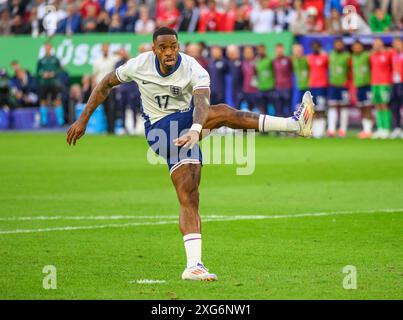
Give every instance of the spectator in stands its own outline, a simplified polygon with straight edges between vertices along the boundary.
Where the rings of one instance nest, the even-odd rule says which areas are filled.
[[[25,24],[23,20],[21,15],[15,15],[12,21],[11,29],[11,33],[14,34],[27,34],[29,33],[29,29],[27,24]]]
[[[6,0],[0,0],[0,12],[2,12],[8,9],[8,1]]]
[[[244,59],[241,64],[243,76],[243,90],[244,100],[247,104],[249,111],[257,111],[256,108],[258,104],[258,98],[257,81],[256,72],[255,55],[254,50],[252,46],[246,45],[243,50],[243,55]]]
[[[278,32],[282,32],[288,30],[289,28],[290,19],[292,16],[292,10],[289,4],[288,0],[279,0],[277,5],[275,9],[274,10],[274,31]]]
[[[219,46],[216,45],[211,47],[211,57],[208,66],[208,71],[210,75],[211,83],[211,92],[210,96],[211,104],[213,105],[225,102],[225,97],[226,87],[225,78],[228,71],[228,65],[226,61],[223,56],[223,49]]]
[[[131,135],[135,134],[135,128],[136,120],[139,120],[137,116],[140,114],[141,104],[140,92],[137,84],[133,81],[129,82],[123,83],[117,87],[115,91],[117,118],[119,122],[119,127],[124,130],[117,131],[117,134],[123,134],[126,132]],[[126,50],[122,48],[119,52],[121,59],[116,63],[115,69],[124,64],[129,60],[129,56]],[[131,112],[131,118],[126,118],[126,114],[129,109]]]
[[[120,15],[118,12],[115,12],[112,16],[111,20],[108,30],[108,32],[114,33],[112,32],[121,32],[122,28],[122,23]]]
[[[324,136],[326,128],[326,121],[325,117],[327,104],[326,105],[328,80],[328,56],[322,49],[322,44],[316,40],[311,43],[312,50],[312,54],[308,55],[309,75],[309,85],[315,105],[315,118],[313,122],[313,137],[320,138]]]
[[[373,103],[377,110],[377,131],[371,136],[374,138],[381,138],[383,139],[388,138],[391,127],[391,114],[388,105],[390,101],[391,86],[392,80],[392,56],[389,50],[385,49],[383,40],[380,38],[376,38],[373,43],[373,50],[370,57],[371,73],[371,87]]]
[[[268,4],[268,0],[259,0],[259,4],[255,5],[250,15],[250,22],[252,27],[252,31],[258,33],[267,33],[273,31],[274,23],[274,11],[269,8]]]
[[[149,10],[147,6],[143,4],[140,8],[140,17],[137,21],[135,25],[135,32],[139,34],[144,34],[153,33],[155,29],[155,22],[149,18]]]
[[[102,29],[98,27],[99,23],[97,20],[97,15],[96,10],[97,10],[95,6],[88,6],[85,11],[86,13],[85,17],[82,21],[82,26],[83,32],[89,33],[94,32],[103,32],[103,30]],[[98,17],[99,18],[102,16]]]
[[[62,9],[61,4],[61,0],[54,0],[52,4],[52,5],[54,9],[46,11],[49,12],[43,17],[45,28],[46,33],[49,37],[55,34],[57,30],[57,27],[58,23],[68,16],[67,12]]]
[[[32,6],[37,8],[37,16],[40,21],[42,21],[47,12],[46,11],[47,4],[46,0],[35,0],[35,4]]]
[[[248,7],[244,5],[245,6],[240,6],[236,5],[235,17],[234,30],[237,31],[249,30],[250,26],[249,25],[249,14]]]
[[[11,83],[6,70],[4,69],[0,69],[0,108],[4,108],[7,110],[11,108],[15,108],[17,105],[14,97],[11,93]]]
[[[371,33],[371,30],[369,26],[364,20],[361,16],[349,10],[343,10],[342,27],[342,28],[345,33],[354,34],[362,34],[362,35]]]
[[[79,14],[75,3],[70,3],[68,6],[68,16],[60,21],[57,28],[57,33],[61,33],[63,34],[70,35],[81,32],[81,19],[80,14]]]
[[[393,130],[389,138],[396,138],[400,137],[403,138],[403,134],[401,124],[401,115],[400,111],[403,104],[403,43],[401,38],[397,37],[393,40],[392,70],[393,72],[393,82],[391,96],[390,104],[390,108],[392,112],[393,118]]]
[[[345,49],[344,42],[340,37],[334,40],[333,46],[334,50],[331,51],[329,55],[329,85],[328,92],[328,137],[335,137],[336,132],[338,113],[338,109],[340,109],[340,126],[338,132],[338,136],[342,138],[346,136],[348,126],[349,110],[348,108],[350,103],[349,91],[347,87],[347,83],[351,59],[350,54]]]
[[[123,19],[122,31],[127,32],[131,32],[132,34],[135,30],[135,24],[139,17],[139,14],[137,10],[137,6],[135,0],[129,0],[127,4],[127,11]]]
[[[42,22],[39,18],[38,15],[38,11],[37,7],[32,7],[29,18],[29,22],[28,26],[29,28],[29,32],[31,35],[31,36],[35,38],[39,36],[43,31],[43,26]]]
[[[112,20],[113,19],[113,15],[116,13],[118,14],[120,18],[122,18],[126,15],[127,9],[127,5],[121,0],[115,0],[115,4],[114,5],[108,12],[108,13]]]
[[[259,93],[258,97],[259,99],[259,107],[262,114],[268,114],[268,105],[275,105],[275,94],[274,88],[275,86],[274,79],[273,60],[267,55],[266,50],[266,46],[263,44],[259,44],[257,48],[256,70],[257,74],[257,82]]]
[[[332,11],[335,10],[339,13],[339,16],[342,12],[343,8],[342,1],[340,0],[329,0],[325,1],[324,15],[327,20],[331,18],[332,14]],[[344,1],[346,0],[342,0]]]
[[[187,32],[195,32],[197,29],[199,21],[200,13],[200,11],[198,7],[196,7],[195,0],[185,0],[184,2],[184,6],[179,19],[178,26],[178,31]]]
[[[0,27],[0,34],[3,35],[7,35],[11,34],[12,19],[11,21],[9,11],[5,10],[1,12]]]
[[[387,32],[391,30],[392,22],[391,16],[380,8],[378,7],[373,14],[370,15],[369,21],[370,27],[373,32]]]
[[[397,30],[400,31],[402,31],[403,27],[403,1],[399,0],[390,0],[391,2],[391,6],[392,18]]]
[[[326,25],[326,29],[327,33],[335,35],[340,35],[344,33],[342,26],[341,18],[340,14],[338,10],[334,8],[331,11],[330,17],[327,20]]]
[[[240,50],[238,46],[234,45],[227,46],[226,53],[228,60],[229,58],[228,64],[228,68],[229,74],[231,78],[231,91],[233,106],[238,109],[240,109],[243,96],[242,87],[243,81],[242,64],[240,54]]]
[[[17,68],[15,77],[12,80],[12,86],[16,100],[18,105],[24,107],[37,105],[38,99],[36,81],[34,77],[27,71],[21,68]]]
[[[360,109],[361,113],[362,131],[358,134],[358,138],[363,139],[367,139],[371,137],[372,133],[373,125],[372,112],[371,89],[370,85],[371,81],[370,58],[370,53],[364,49],[363,44],[357,40],[352,44],[352,69],[353,83],[356,89],[357,105]]]
[[[225,7],[224,8],[225,14],[223,27],[223,31],[228,32],[233,32],[235,28],[235,22],[237,14],[237,10],[238,6],[236,0],[229,0]]]
[[[80,12],[83,19],[86,19],[88,16],[90,11],[92,13],[92,17],[98,17],[99,14],[101,10],[101,7],[98,1],[96,0],[85,0],[81,3],[80,8]]]
[[[176,28],[180,15],[180,11],[176,8],[176,4],[174,0],[162,0],[162,10],[156,16],[156,24],[158,28],[163,27]]]
[[[25,12],[26,3],[25,1],[23,2],[20,0],[11,0],[9,3],[9,11],[12,17],[20,16],[22,20],[22,18]]]
[[[304,55],[304,47],[300,44],[294,44],[292,49],[293,53],[292,58],[293,70],[296,80],[298,91],[297,99],[298,103],[302,101],[303,95],[309,88],[309,69],[308,60],[306,55]]]
[[[207,5],[208,3],[208,10],[201,10],[198,31],[200,32],[219,31],[223,31],[225,24],[225,13],[221,11],[217,8],[215,0],[208,0]]]
[[[293,74],[292,67],[292,62],[291,58],[285,55],[285,49],[283,44],[278,43],[275,48],[275,57],[273,61],[273,67],[275,80],[276,96],[275,102],[276,116],[280,116],[289,117],[292,115],[292,78]]]
[[[319,14],[317,9],[316,8],[312,6],[313,7],[309,7],[306,9],[307,13],[307,32],[310,33],[320,33],[324,31],[325,27],[323,19]]]
[[[108,43],[104,43],[102,46],[102,53],[100,57],[93,62],[92,85],[93,88],[109,73],[115,70],[116,63],[121,59],[116,53],[110,53],[108,48],[110,48]],[[103,104],[106,111],[108,123],[108,133],[114,133],[115,117],[114,103],[113,99],[113,95],[110,95],[104,102]]]
[[[296,0],[293,5],[294,5],[293,9],[294,9],[291,13],[289,19],[289,31],[290,31],[296,35],[303,35],[307,33],[307,14],[305,10],[303,9],[303,5],[302,0]]]
[[[95,31],[98,32],[108,32],[110,22],[110,18],[108,13],[104,10],[102,10],[99,14],[97,18],[95,18],[95,15],[91,20],[90,26],[92,29],[93,25],[93,21],[95,21]]]
[[[58,75],[61,70],[61,65],[59,59],[52,54],[52,46],[49,42],[44,44],[45,52],[44,57],[39,60],[37,66],[37,75],[39,92],[40,106],[40,122],[42,126],[46,126],[48,121],[48,109],[50,105],[54,106],[58,124],[60,126],[64,124],[64,113],[62,105],[60,87],[58,79]]]

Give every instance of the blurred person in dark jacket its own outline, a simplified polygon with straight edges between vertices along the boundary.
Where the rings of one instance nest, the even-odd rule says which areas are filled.
[[[60,33],[70,35],[72,34],[81,32],[81,17],[78,11],[78,9],[74,3],[70,3],[68,6],[68,16],[60,21],[57,28],[57,33]]]
[[[211,94],[210,96],[211,104],[215,105],[216,104],[223,103],[225,100],[225,95],[226,87],[225,78],[228,71],[228,64],[226,60],[223,56],[223,49],[219,46],[211,46],[211,57],[208,66],[208,71],[210,75],[211,83]]]
[[[31,106],[36,106],[38,102],[36,79],[27,71],[21,68],[17,69],[15,77],[13,77],[12,81],[12,86],[17,103],[20,106],[26,107]]]

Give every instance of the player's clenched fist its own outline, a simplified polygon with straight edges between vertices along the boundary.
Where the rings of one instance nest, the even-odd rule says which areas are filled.
[[[87,123],[79,119],[72,124],[67,133],[67,142],[70,146],[73,142],[73,145],[75,145],[77,140],[81,138],[85,133]]]
[[[194,145],[198,143],[199,139],[199,132],[195,130],[189,130],[188,132],[178,138],[173,140],[175,145],[178,146],[182,146],[186,148],[193,148]]]

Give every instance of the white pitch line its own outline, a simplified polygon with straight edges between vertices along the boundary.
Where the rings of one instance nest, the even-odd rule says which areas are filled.
[[[342,211],[307,213],[275,215],[247,215],[225,216],[212,215],[203,217],[203,222],[222,221],[256,220],[269,219],[298,218],[303,217],[314,217],[323,216],[344,215],[365,214],[388,213],[403,213],[403,208],[395,208],[397,209],[387,208],[389,209],[365,210]],[[109,224],[90,226],[72,226],[58,227],[34,229],[0,230],[0,234],[34,233],[40,232],[59,231],[82,230],[109,228],[118,228],[134,226],[158,225],[175,224],[179,223],[175,220],[169,221],[142,222],[138,222],[118,224]]]
[[[142,284],[159,284],[166,283],[166,280],[161,280],[145,279],[141,279],[139,280],[132,280],[128,282],[131,284],[135,283]]]

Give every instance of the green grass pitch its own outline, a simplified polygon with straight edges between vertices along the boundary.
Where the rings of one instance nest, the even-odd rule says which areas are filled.
[[[147,144],[144,138],[85,136],[75,148],[68,147],[63,134],[4,133],[0,135],[0,299],[403,299],[403,141],[359,141],[353,138],[325,140],[256,137],[256,169],[253,175],[239,177],[235,173],[236,165],[207,165],[203,167],[201,189],[201,212],[203,223],[203,259],[206,266],[220,278],[214,283],[185,282],[180,279],[185,263],[185,253],[177,222],[178,203],[165,165],[151,166],[146,159]],[[45,265],[54,265],[57,269],[57,290],[45,290],[42,286]],[[351,264],[357,269],[357,290],[343,289],[343,268]],[[277,218],[228,220],[224,217],[258,215],[275,216]],[[164,280],[164,283],[146,284],[136,283],[141,279]],[[325,215],[297,215],[320,212]],[[224,216],[214,220],[213,215]]]

